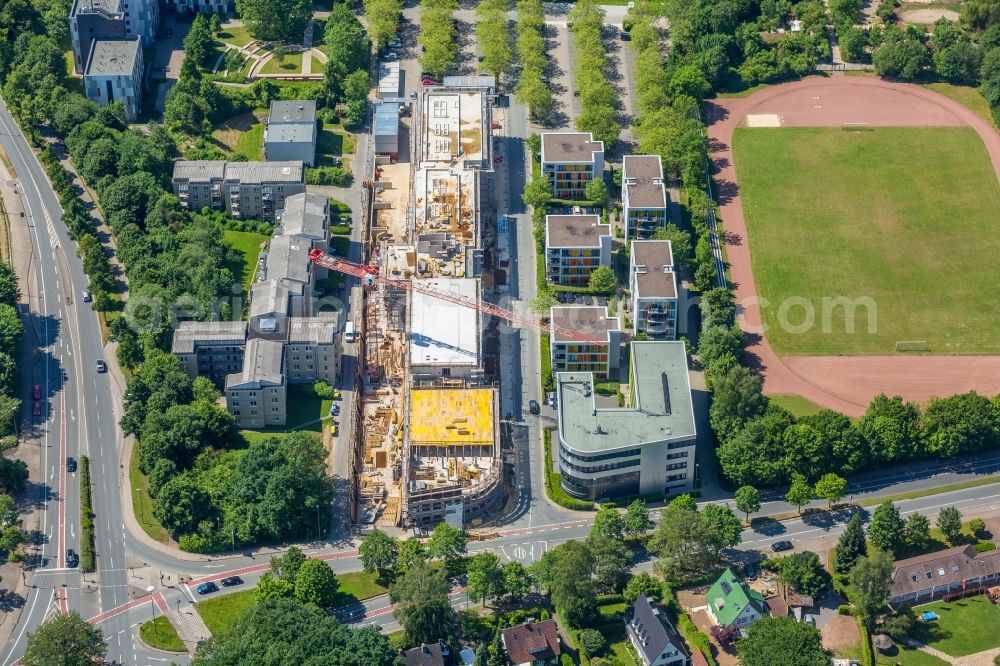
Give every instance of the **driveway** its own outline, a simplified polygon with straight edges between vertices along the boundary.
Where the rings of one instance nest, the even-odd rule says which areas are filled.
[[[156,50],[153,60],[153,68],[150,77],[150,87],[156,87],[156,110],[161,113],[165,110],[165,99],[168,89],[177,82],[184,57],[183,40],[190,28],[192,21],[173,13],[164,13],[161,18],[160,34],[156,40]],[[169,38],[165,36],[168,29],[172,29],[173,33]]]

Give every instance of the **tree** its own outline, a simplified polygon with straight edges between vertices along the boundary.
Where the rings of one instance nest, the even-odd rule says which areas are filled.
[[[531,591],[532,585],[532,577],[522,564],[516,561],[506,562],[502,567],[503,583],[504,593],[511,603],[518,603]]]
[[[14,306],[21,296],[18,284],[18,278],[12,266],[4,262],[0,261],[0,303]]]
[[[591,292],[598,293],[609,294],[614,292],[617,286],[617,280],[612,269],[608,266],[602,265],[593,270],[590,275],[589,282],[589,288]]]
[[[208,66],[207,60],[210,54],[214,56],[212,32],[205,14],[198,13],[195,18],[188,33],[184,38],[183,45],[185,56],[192,59],[198,65],[203,67]]]
[[[417,562],[425,562],[429,557],[423,544],[419,539],[413,538],[408,539],[403,539],[398,542],[398,553],[395,567],[397,575],[401,575],[403,573]]]
[[[662,583],[647,572],[641,572],[634,575],[627,583],[623,591],[623,595],[627,603],[632,604],[637,600],[639,596],[645,596],[650,599],[656,601],[662,601],[663,593]]]
[[[781,617],[766,617],[755,622],[746,630],[745,637],[737,641],[736,647],[740,662],[744,666],[828,666],[833,662],[823,648],[821,636],[816,628],[808,624],[797,622],[794,618],[783,616]]]
[[[614,540],[620,541],[624,538],[626,527],[625,521],[622,515],[611,505],[602,505],[594,518],[594,521],[589,534],[588,539]]]
[[[930,522],[928,518],[922,514],[918,513],[912,513],[907,518],[905,522],[905,527],[904,538],[907,544],[918,547],[926,543],[930,538]]]
[[[107,652],[101,630],[84,621],[76,610],[65,613],[55,613],[34,632],[29,632],[25,653],[20,662],[26,666],[49,666],[56,663],[62,666],[90,666],[96,661],[102,661]]]
[[[767,400],[762,393],[762,380],[743,366],[735,366],[722,376],[713,378],[713,397],[710,409],[710,423],[712,430],[723,444],[728,440],[749,421],[763,415],[767,406]],[[706,349],[706,339],[701,339],[699,350],[703,363],[706,362],[706,351],[710,359],[724,355],[712,349]],[[741,344],[737,327],[733,328],[737,331],[736,340],[737,348]],[[708,330],[720,330],[720,326]]]
[[[604,636],[599,630],[587,628],[580,631],[578,635],[578,642],[583,652],[589,657],[595,656],[605,647],[606,643]]]
[[[700,572],[706,570],[716,562],[718,551],[718,541],[715,533],[698,512],[672,503],[662,511],[658,527],[650,542],[650,548],[659,555],[656,565],[657,570],[667,578],[674,578],[686,572]]]
[[[742,523],[729,507],[716,504],[707,504],[702,510],[701,514],[702,518],[713,534],[717,550],[735,547],[741,542],[742,528]]]
[[[909,634],[915,624],[916,620],[914,613],[911,607],[907,606],[903,606],[895,612],[885,616],[879,626],[880,631],[888,635],[895,640],[902,640]]]
[[[323,609],[331,609],[336,598],[338,583],[329,565],[320,560],[309,559],[303,563],[297,575],[295,582],[295,598],[304,603],[311,603]]]
[[[962,521],[962,516],[960,512],[955,506],[942,508],[937,519],[937,526],[952,545],[956,545],[961,535]]]
[[[486,604],[488,599],[496,599],[503,595],[504,589],[504,576],[500,566],[499,558],[494,552],[484,551],[471,558],[468,564],[467,573],[466,594],[472,599]]]
[[[608,195],[606,184],[602,178],[594,178],[585,185],[584,193],[586,198],[598,205],[605,205]]]
[[[0,527],[7,527],[14,524],[17,519],[17,510],[16,501],[9,495],[4,493],[0,493]]]
[[[874,52],[873,62],[876,72],[881,76],[905,79],[909,80],[918,77],[930,64],[929,52],[925,44],[919,39],[900,36],[889,37],[887,32],[886,41]]]
[[[796,592],[817,598],[821,596],[829,584],[830,578],[815,552],[803,551],[780,559],[780,568],[779,579],[783,583],[792,587]]]
[[[547,552],[532,568],[543,588],[547,589],[554,606],[572,627],[587,626],[593,619],[597,612],[594,588],[592,578],[595,568],[594,557],[589,547],[582,541],[569,541]]]
[[[538,208],[547,205],[553,197],[553,189],[551,183],[547,177],[543,176],[539,176],[530,180],[525,187],[522,196],[524,203],[534,208]]]
[[[905,527],[898,508],[890,501],[886,501],[873,512],[867,532],[867,540],[877,549],[892,553],[899,549],[902,543]]]
[[[454,633],[454,614],[448,598],[450,587],[441,569],[433,569],[425,562],[418,562],[406,572],[389,588],[391,602],[398,605],[393,614],[403,627],[409,644],[429,643],[442,639],[448,640]]]
[[[271,557],[271,568],[275,575],[280,578],[291,583],[295,582],[301,568],[307,559],[304,553],[297,546],[291,546],[282,557]]]
[[[847,480],[834,473],[827,473],[816,482],[815,488],[815,492],[818,497],[828,500],[828,508],[832,508],[833,503],[839,501],[843,496],[847,487]]]
[[[548,315],[552,307],[558,306],[559,302],[547,285],[541,285],[535,297],[530,300],[529,306],[535,313]]]
[[[738,510],[745,513],[747,522],[749,520],[749,515],[758,511],[761,507],[761,498],[759,490],[752,486],[746,485],[738,488],[735,494],[735,504]]]
[[[302,604],[292,599],[278,599],[257,604],[236,618],[228,630],[200,643],[196,651],[193,663],[199,666],[253,666],[261,662],[261,655],[266,655],[269,662],[275,664],[359,664],[375,666],[395,666],[398,654],[377,627],[371,626],[360,629],[349,629],[327,613],[310,604]]]
[[[875,616],[885,607],[892,582],[892,577],[894,560],[892,555],[886,551],[875,550],[870,557],[863,556],[859,558],[850,572],[849,577],[850,584],[855,588],[855,597],[853,601],[859,616],[871,628]]]
[[[636,499],[629,504],[623,519],[625,532],[629,537],[634,538],[646,533],[653,527],[653,523],[649,517],[649,511],[644,502],[640,499]]]
[[[811,501],[814,495],[814,491],[809,485],[804,476],[800,474],[794,474],[791,485],[785,497],[790,504],[796,505],[799,513],[801,513],[801,507]]]
[[[614,592],[619,592],[629,577],[632,564],[632,554],[622,540],[591,535],[586,541],[593,557],[594,575],[597,583]]]
[[[693,64],[683,66],[676,69],[670,79],[670,91],[672,96],[686,95],[700,101],[711,91],[712,87],[698,66]]]
[[[860,514],[855,512],[849,520],[845,529],[838,541],[834,555],[834,568],[839,573],[847,573],[859,557],[867,552],[866,541]]]
[[[693,248],[691,234],[672,223],[668,223],[667,225],[655,231],[651,238],[654,240],[665,240],[671,242],[671,252],[676,263],[679,269],[686,270],[690,265]],[[731,293],[728,289],[724,291]]]
[[[981,519],[977,518],[969,521],[968,526],[971,533],[977,537],[982,537],[985,530],[985,522]],[[4,515],[2,510],[0,510],[0,516]]]
[[[255,590],[255,596],[258,603],[276,599],[291,598],[295,595],[295,586],[294,581],[289,581],[277,576],[272,572],[265,572],[261,577]]]
[[[300,43],[307,25],[312,15],[312,3],[308,0],[237,0],[236,4],[237,10],[242,20],[243,25],[252,36],[263,41],[281,41],[289,43]]]
[[[466,539],[464,534],[461,530],[443,522],[435,527],[427,543],[428,552],[433,558],[442,559],[448,572],[455,572],[455,565],[466,554]]]
[[[217,36],[221,33],[222,29],[222,20],[220,15],[216,13],[212,13],[210,20],[209,25],[212,36]]]
[[[868,45],[867,35],[863,29],[857,26],[852,25],[842,30],[838,30],[838,41],[843,59],[848,62],[856,63],[864,61],[866,57],[866,48]]]
[[[502,633],[499,625],[494,633],[493,639],[489,649],[489,658],[486,666],[508,666],[509,659],[502,640]]]
[[[359,554],[363,568],[367,572],[377,572],[379,579],[383,581],[387,580],[387,576],[396,564],[398,555],[398,545],[396,539],[376,528],[362,538],[359,547]]]

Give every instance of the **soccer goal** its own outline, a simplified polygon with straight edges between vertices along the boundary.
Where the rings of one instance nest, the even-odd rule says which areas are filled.
[[[908,341],[896,341],[895,346],[895,351],[898,353],[913,352],[928,352],[929,350],[928,344],[926,340],[912,340]]]
[[[842,123],[842,129],[846,131],[869,131],[872,129],[869,123]]]

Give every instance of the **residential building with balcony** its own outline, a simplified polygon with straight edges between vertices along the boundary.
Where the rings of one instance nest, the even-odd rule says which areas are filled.
[[[557,372],[556,379],[559,466],[561,487],[571,496],[595,501],[632,496],[656,494],[674,495],[692,491],[695,474],[696,428],[688,372],[687,355],[683,342],[633,342],[629,362],[629,391],[625,406],[598,404],[594,389],[596,374],[591,372]]]
[[[293,317],[289,320],[287,344],[285,348],[286,362],[286,370],[289,383],[312,383],[323,380],[335,387],[339,374],[341,359],[341,354],[338,336],[340,318],[337,313],[325,313],[316,317]]]
[[[551,181],[555,198],[566,199],[585,199],[585,185],[594,179],[603,177],[604,161],[604,142],[594,140],[591,133],[542,133],[541,160],[541,173]]]
[[[616,317],[609,317],[605,307],[581,306],[559,306],[551,308],[550,321],[553,327],[550,339],[552,373],[564,372],[593,373],[603,379],[618,369],[620,361],[621,329],[620,320]],[[593,338],[595,342],[585,342],[566,336],[555,327],[572,330]]]
[[[286,198],[305,192],[304,167],[302,161],[268,162],[234,162],[205,160],[195,161],[180,160],[175,162],[172,183],[174,192],[185,209],[199,211],[205,207],[226,212],[233,218],[244,219],[261,219],[274,222],[278,211],[286,208]]]
[[[128,40],[138,37],[146,47],[154,45],[159,19],[159,3],[155,0],[75,0],[71,6],[69,22],[74,64],[74,71],[78,74],[83,74],[95,40]]]
[[[133,123],[138,119],[141,102],[141,90],[143,71],[143,54],[140,40],[136,37],[122,40],[93,40],[85,66],[83,78],[84,90],[87,97],[103,106],[118,101],[123,102],[126,120]]]
[[[226,377],[225,390],[227,409],[242,429],[257,429],[270,426],[280,426],[285,424],[287,415],[287,384],[285,376],[285,346],[283,342],[254,338],[246,342],[242,370]]]
[[[612,239],[610,225],[602,224],[598,215],[547,215],[546,220],[546,277],[549,282],[562,285],[583,286],[588,285],[591,272],[599,266],[610,266],[612,258]]]
[[[631,245],[629,275],[629,285],[634,334],[644,333],[654,340],[674,340],[677,334],[678,293],[677,278],[673,263],[671,241],[634,240]]]
[[[622,189],[623,216],[625,224],[625,240],[648,238],[659,229],[665,226],[668,200],[668,195],[665,188],[661,161],[658,155],[628,155],[623,158]]]
[[[182,367],[190,377],[206,376],[222,387],[227,375],[237,372],[242,368],[244,354],[243,349],[247,335],[247,323],[243,321],[184,321],[174,330],[171,351],[179,360]]]

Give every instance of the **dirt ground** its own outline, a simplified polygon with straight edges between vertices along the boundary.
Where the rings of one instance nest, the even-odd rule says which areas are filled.
[[[945,9],[919,9],[917,10],[908,10],[900,13],[900,18],[904,23],[926,25],[932,24],[942,17],[950,21],[957,21],[959,18],[959,13],[953,10]]]
[[[859,628],[857,622],[853,617],[847,616],[839,616],[821,629],[823,648],[837,652],[841,652],[857,643],[859,639]]]
[[[1000,136],[988,122],[957,102],[916,85],[889,82],[867,77],[810,77],[805,80],[766,88],[745,98],[729,98],[706,102],[709,135],[723,225],[728,239],[727,252],[736,299],[742,310],[740,321],[753,369],[763,376],[765,394],[798,394],[820,405],[854,417],[861,417],[871,398],[880,393],[903,396],[907,400],[924,402],[934,395],[950,395],[974,390],[986,396],[1000,393],[1000,356],[906,356],[822,356],[778,358],[760,329],[761,319],[747,239],[747,232],[731,148],[733,132],[750,113],[779,113],[785,125],[826,126],[863,122],[876,126],[971,126],[984,141],[995,169],[1000,176]]]
[[[711,637],[710,630],[714,623],[705,609],[707,601],[705,595],[708,590],[708,586],[701,587],[678,591],[676,595],[678,600],[698,629],[706,633]],[[712,637],[713,655],[720,666],[738,666],[738,660],[734,651],[726,651]],[[695,608],[701,609],[695,612]]]

